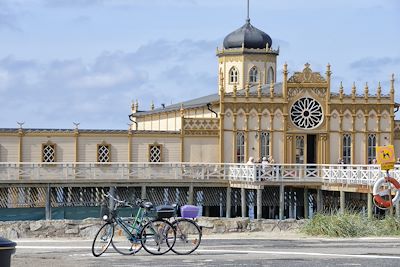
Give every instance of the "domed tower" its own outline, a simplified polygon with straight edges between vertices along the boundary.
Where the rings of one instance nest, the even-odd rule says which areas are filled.
[[[243,89],[247,83],[251,84],[257,84],[261,81],[262,84],[268,84],[276,81],[276,60],[280,50],[272,50],[272,40],[269,35],[253,26],[248,15],[246,22],[243,26],[226,36],[224,40],[222,49],[217,49],[217,55],[219,59],[219,75],[223,75],[225,83],[225,92],[232,92],[235,84],[238,90]]]

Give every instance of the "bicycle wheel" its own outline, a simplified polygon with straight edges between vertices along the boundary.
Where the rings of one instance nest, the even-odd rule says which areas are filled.
[[[126,220],[126,224],[122,225],[118,223],[118,224],[115,225],[114,230],[114,235],[111,243],[114,249],[119,253],[125,255],[131,255],[137,253],[142,247],[141,241],[138,237],[137,230],[130,225],[131,222],[127,221]]]
[[[161,255],[166,253],[171,250],[175,243],[176,237],[176,233],[173,228],[172,224],[167,221],[161,219],[157,219],[149,222],[145,225],[142,230],[140,236],[142,245],[145,250],[151,254],[156,255]]]
[[[106,251],[110,244],[111,243],[114,232],[114,227],[113,223],[109,222],[103,225],[97,232],[92,244],[92,254],[96,257],[97,257],[101,255]]]
[[[200,227],[193,221],[189,219],[182,218],[174,221],[172,224],[176,232],[176,241],[172,249],[173,252],[180,255],[186,255],[190,254],[194,251],[199,247],[201,241],[202,233]]]

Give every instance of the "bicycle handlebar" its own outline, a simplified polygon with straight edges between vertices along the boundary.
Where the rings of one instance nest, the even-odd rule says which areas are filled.
[[[132,203],[127,201],[123,201],[116,198],[110,194],[108,192],[107,194],[103,193],[104,196],[114,200],[115,201],[120,204],[125,205],[130,207],[137,206],[141,206],[139,205],[146,201],[143,199],[137,198],[135,201],[135,203]],[[172,203],[174,204],[171,204],[176,211],[179,209],[179,205],[176,203]]]
[[[131,202],[120,200],[111,195],[112,194],[106,193],[108,194],[103,193],[104,196],[114,200],[115,201],[120,204],[132,207],[137,206],[138,206],[146,200],[138,198],[137,198],[134,203],[132,202]]]
[[[121,204],[127,206],[132,207],[136,204],[131,203],[127,201],[123,201],[116,198],[110,194],[103,194],[104,196],[109,198],[112,199],[119,204]]]

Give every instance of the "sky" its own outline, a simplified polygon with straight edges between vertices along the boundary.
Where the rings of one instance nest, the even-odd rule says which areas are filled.
[[[217,93],[217,67],[216,48],[221,47],[224,37],[244,24],[247,14],[247,0],[0,0],[0,128],[17,128],[17,122],[24,122],[23,128],[54,128],[71,129],[75,127],[73,123],[80,123],[80,129],[128,129],[130,109],[132,101],[138,100],[140,110],[149,110],[153,100],[156,107]],[[380,81],[384,95],[388,93],[392,72],[396,75],[396,101],[400,103],[400,0],[339,0],[331,1],[309,0],[282,0],[278,1],[250,0],[250,18],[253,25],[269,34],[273,41],[273,48],[281,48],[278,60],[278,82],[281,81],[283,63],[288,62],[289,76],[295,71],[301,71],[307,62],[311,64],[311,70],[325,73],[327,63],[331,64],[332,76],[331,91],[337,91],[342,80],[345,92],[350,93],[352,84],[356,82],[357,90],[362,95],[366,81],[371,94],[375,93]]]

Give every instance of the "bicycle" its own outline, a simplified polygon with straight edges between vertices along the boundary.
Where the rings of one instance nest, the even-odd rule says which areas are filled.
[[[196,206],[186,205],[181,207],[181,218],[175,218],[178,210],[178,205],[174,203],[175,213],[174,219],[171,224],[176,232],[176,241],[174,245],[171,249],[173,252],[179,255],[188,255],[194,252],[199,246],[201,242],[202,234],[202,227],[197,224],[193,219],[197,217],[198,212],[198,208]],[[185,208],[193,209],[189,211],[185,210]]]
[[[139,208],[134,220],[133,218],[126,219],[118,216],[118,207],[125,206],[133,208],[135,204],[126,201],[122,201],[115,198],[108,193],[103,196],[113,199],[115,203],[109,215],[104,215],[102,219],[106,222],[97,232],[92,244],[92,254],[97,257],[103,254],[112,243],[113,248],[119,253],[125,255],[131,255],[137,253],[143,247],[149,253],[155,255],[161,255],[167,253],[174,246],[176,239],[176,232],[171,224],[167,220],[158,218],[150,220],[147,216],[148,211],[153,207],[152,203],[137,199],[136,204]]]

